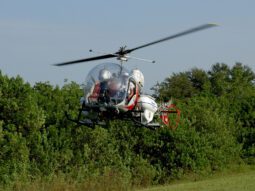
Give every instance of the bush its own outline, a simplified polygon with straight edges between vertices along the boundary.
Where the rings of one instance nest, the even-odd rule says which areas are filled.
[[[9,187],[15,184],[16,188],[22,183],[26,184],[35,181],[47,182],[52,186],[54,181],[60,181],[61,185],[73,184],[78,187],[96,189],[103,185],[105,189],[112,190],[125,189],[131,186],[146,186],[153,184],[165,183],[191,173],[210,173],[241,161],[241,157],[248,163],[254,163],[255,149],[254,132],[254,108],[255,104],[254,73],[248,68],[237,63],[232,69],[223,64],[216,64],[211,71],[206,72],[198,69],[193,69],[189,72],[175,74],[162,84],[158,97],[168,100],[174,95],[181,99],[176,105],[181,109],[182,113],[179,127],[174,131],[167,128],[161,128],[154,131],[136,126],[130,122],[119,120],[110,121],[106,128],[98,126],[93,129],[83,126],[76,126],[65,118],[64,111],[68,111],[71,116],[75,116],[79,107],[79,100],[82,95],[82,91],[77,83],[72,82],[61,87],[55,87],[46,82],[41,82],[31,86],[20,77],[12,78],[0,74],[0,184]],[[114,183],[110,187],[109,182]]]

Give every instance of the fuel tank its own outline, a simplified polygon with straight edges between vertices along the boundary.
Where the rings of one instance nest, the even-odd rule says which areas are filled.
[[[148,95],[140,95],[140,96],[137,103],[138,107],[143,111],[142,116],[142,123],[146,124],[151,122],[153,119],[155,113],[158,109],[158,107],[157,103],[156,103],[154,98]]]

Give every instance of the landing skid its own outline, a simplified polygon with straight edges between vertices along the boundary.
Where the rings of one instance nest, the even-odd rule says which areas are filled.
[[[89,105],[83,104],[81,109],[79,109],[79,111],[78,115],[76,119],[71,118],[67,113],[67,111],[65,114],[67,119],[77,124],[78,126],[83,125],[88,127],[93,128],[97,125],[104,126],[106,126],[110,120],[114,120],[117,119],[129,121],[133,122],[135,126],[143,127],[154,130],[161,127],[162,126],[158,123],[154,122],[145,124],[146,123],[142,123],[142,119],[141,117],[142,111],[130,111],[122,113],[119,112],[117,108],[111,106],[107,107],[104,104],[103,106],[97,105]],[[88,116],[84,115],[84,113],[88,113],[90,112],[94,112],[93,118],[88,117],[89,115]],[[103,112],[102,110],[103,107]]]

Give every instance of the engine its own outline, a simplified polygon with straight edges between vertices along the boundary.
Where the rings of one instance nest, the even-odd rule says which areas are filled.
[[[158,109],[158,107],[157,103],[156,103],[154,98],[148,95],[140,95],[140,96],[137,103],[138,107],[143,111],[141,118],[142,116],[142,123],[145,124],[150,123],[153,119],[155,113]]]

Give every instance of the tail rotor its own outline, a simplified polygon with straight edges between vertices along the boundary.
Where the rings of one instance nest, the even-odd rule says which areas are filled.
[[[162,103],[159,108],[160,117],[161,119],[163,124],[171,129],[176,129],[178,127],[180,120],[181,111],[177,108],[175,104],[172,103],[172,99],[168,101],[170,102],[164,103]]]

